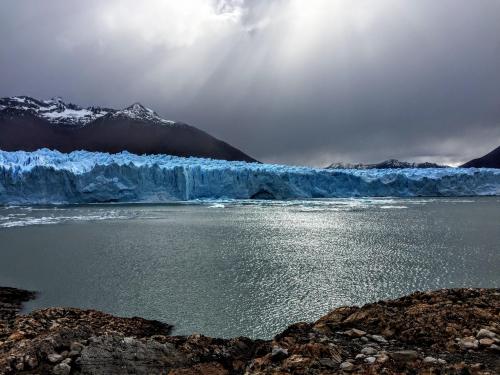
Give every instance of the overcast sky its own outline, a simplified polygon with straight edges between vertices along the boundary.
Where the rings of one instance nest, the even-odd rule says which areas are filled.
[[[64,0],[0,0],[0,96],[28,95],[43,99],[58,96],[83,106],[98,105],[120,108],[139,101],[167,118],[192,124],[230,143],[262,161],[322,166],[335,161],[374,162],[389,158],[457,163],[482,155],[500,145],[500,0],[252,0],[176,0],[90,0],[77,2]]]

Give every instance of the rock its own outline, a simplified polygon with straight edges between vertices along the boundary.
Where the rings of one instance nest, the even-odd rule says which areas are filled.
[[[495,344],[495,341],[493,339],[489,338],[483,338],[479,340],[479,345],[485,347],[491,346],[491,345]]]
[[[72,342],[70,346],[70,351],[74,352],[78,352],[79,353],[83,350],[84,346],[81,343],[77,342]]]
[[[24,359],[24,361],[28,366],[28,367],[32,369],[38,366],[38,362],[37,358],[31,355],[26,355]]]
[[[495,344],[491,345],[490,345],[488,349],[492,351],[499,352],[500,352],[500,346],[499,346]]]
[[[62,361],[63,358],[64,357],[59,354],[55,353],[52,353],[47,356],[48,361],[52,363],[57,363],[61,361]]]
[[[81,352],[75,351],[73,350],[68,353],[68,357],[73,358],[77,357],[79,356]]]
[[[72,358],[67,358],[65,359],[60,363],[68,364],[66,365],[70,365],[72,360],[70,359]]]
[[[71,367],[67,364],[65,363],[61,363],[53,367],[52,372],[53,374],[58,375],[69,375],[71,371]]]
[[[470,366],[471,370],[475,371],[474,372],[484,369],[484,365],[481,363],[475,363]]]
[[[22,331],[16,331],[9,335],[8,339],[14,341],[18,341],[24,338],[25,337],[25,333]]]
[[[394,359],[397,362],[404,363],[411,362],[417,359],[419,355],[417,354],[419,353],[413,350],[403,350],[401,351],[397,351],[390,353],[389,352],[390,357]]]
[[[492,339],[495,337],[495,333],[487,329],[483,329],[485,328],[481,329],[480,329],[476,336],[477,339],[488,338]]]
[[[273,347],[271,352],[271,356],[273,359],[274,360],[278,361],[284,359],[288,357],[288,350],[280,347]]]
[[[321,366],[327,367],[330,368],[336,368],[338,363],[339,362],[337,362],[330,358],[320,358],[318,362],[322,365]]]
[[[8,324],[0,318],[0,373],[28,373],[32,374],[67,373],[69,367],[70,374],[86,374],[101,375],[131,373],[142,375],[218,375],[231,373],[244,374],[291,374],[350,373],[434,375],[439,373],[462,374],[495,374],[498,356],[500,324],[498,312],[500,289],[454,289],[431,292],[417,292],[399,299],[378,302],[359,307],[344,307],[336,309],[315,323],[297,323],[275,336],[273,340],[254,340],[245,338],[217,339],[200,335],[184,336],[169,336],[167,325],[138,318],[119,318],[96,311],[67,308],[51,308],[34,311],[26,315],[15,314]],[[466,345],[476,342],[481,351],[473,352],[462,350],[462,341]],[[494,333],[494,337],[476,338],[481,328]],[[15,332],[24,332],[22,340],[6,339]],[[48,354],[62,356],[49,363]],[[448,362],[436,358],[445,354]],[[361,334],[366,331],[383,335]],[[481,362],[482,367],[470,365]],[[2,307],[0,287],[0,312]]]
[[[349,330],[348,330],[343,333],[346,335],[352,337],[361,337],[366,335],[366,333],[365,331],[354,328]]]
[[[346,372],[352,372],[354,368],[354,366],[351,362],[345,361],[340,364],[340,369]]]
[[[462,349],[477,349],[479,345],[479,341],[474,338],[475,337],[470,336],[465,338],[464,338],[459,341],[459,344]]]
[[[123,340],[125,344],[130,345],[132,345],[135,341],[136,340],[132,337],[125,337]]]
[[[389,356],[385,353],[381,354],[377,357],[377,363],[381,363],[382,364],[388,361],[389,360]]]
[[[364,361],[369,364],[371,364],[375,363],[376,359],[375,357],[371,356],[366,358],[365,357]]]
[[[372,347],[368,346],[369,347],[364,347],[361,351],[361,353],[367,356],[369,356],[373,355],[377,353],[377,350]]]
[[[372,340],[382,344],[387,344],[388,342],[383,336],[379,335],[366,335]]]

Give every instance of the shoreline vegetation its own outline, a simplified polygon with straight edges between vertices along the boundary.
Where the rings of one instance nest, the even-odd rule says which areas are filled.
[[[500,289],[445,289],[428,292],[416,292],[401,298],[376,302],[359,307],[352,306],[336,308],[315,322],[293,324],[270,340],[257,340],[241,337],[229,339],[210,338],[197,334],[189,336],[170,336],[172,326],[165,323],[138,318],[121,318],[93,310],[57,307],[37,310],[27,314],[20,314],[22,303],[36,297],[36,293],[13,288],[0,288],[0,374],[168,374],[173,375],[290,374],[500,374]]]

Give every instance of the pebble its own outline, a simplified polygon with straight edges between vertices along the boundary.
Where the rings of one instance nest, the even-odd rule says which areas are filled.
[[[347,362],[346,360],[346,362],[342,362],[340,365],[340,369],[347,372],[351,372],[353,370],[354,366],[351,362]]]
[[[332,368],[336,368],[338,363],[339,362],[337,362],[330,358],[320,358],[319,361],[320,364],[325,367]]]
[[[459,343],[460,346],[464,349],[477,349],[479,345],[479,341],[474,338],[475,337],[470,336],[460,340]]]
[[[366,355],[361,353],[357,355],[356,355],[355,359],[357,360],[361,360],[367,357],[366,356]]]
[[[384,354],[380,354],[377,358],[377,362],[380,363],[384,363],[388,361],[389,360],[389,356],[387,354],[383,353]]]
[[[83,349],[84,347],[81,343],[77,342],[72,342],[70,346],[70,350],[76,352],[80,353]]]
[[[490,346],[489,347],[488,349],[495,351],[496,351],[500,352],[500,346],[499,346],[495,344],[494,344]]]
[[[135,340],[134,339],[133,337],[125,337],[123,340],[125,344],[129,345],[133,344]]]
[[[375,341],[379,343],[385,344],[389,342],[382,336],[380,335],[369,335],[368,337]]]
[[[425,357],[423,360],[424,363],[428,363],[433,364],[437,363],[438,361],[436,358],[428,356],[429,357]]]
[[[24,359],[24,361],[29,367],[33,369],[34,368],[39,365],[36,357],[30,355],[26,355]]]
[[[482,328],[484,329],[480,329],[476,336],[477,339],[488,338],[492,339],[495,337],[495,333],[489,330]]]
[[[369,356],[373,355],[377,353],[377,350],[372,347],[366,347],[361,350],[361,353],[367,356]]]
[[[376,359],[375,357],[371,356],[366,358],[365,357],[365,362],[369,364],[371,364],[375,363]]]
[[[348,330],[343,333],[351,337],[361,337],[366,335],[366,333],[365,331],[354,328],[349,330]]]
[[[272,348],[271,357],[275,360],[280,360],[285,358],[288,357],[288,350],[280,347],[274,347]]]
[[[54,353],[52,353],[48,355],[47,358],[49,361],[49,362],[54,363],[60,362],[63,358],[60,354]]]
[[[489,338],[483,338],[479,340],[479,345],[484,346],[490,346],[494,344],[496,342],[493,339]]]
[[[81,352],[75,351],[73,350],[69,352],[68,356],[74,358],[72,357],[76,357],[80,356]]]
[[[409,362],[413,361],[418,358],[418,352],[411,350],[405,350],[401,351],[397,351],[392,353],[390,353],[390,355],[395,361],[400,362]]]
[[[71,371],[71,367],[66,363],[61,363],[55,366],[54,366],[52,370],[53,374],[58,375],[69,375]]]
[[[71,364],[71,358],[68,358],[64,359],[61,363],[69,365]]]

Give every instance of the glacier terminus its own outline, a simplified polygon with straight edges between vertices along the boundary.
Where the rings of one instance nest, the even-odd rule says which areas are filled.
[[[166,155],[137,155],[125,152],[115,154],[81,151],[66,153],[45,149],[32,152],[18,151],[12,152],[0,151],[0,204],[66,204],[120,202],[146,202],[150,203],[212,199],[297,199],[351,197],[449,197],[487,195],[500,195],[500,169],[453,168],[356,170],[352,169],[326,169],[196,158],[185,158]]]

